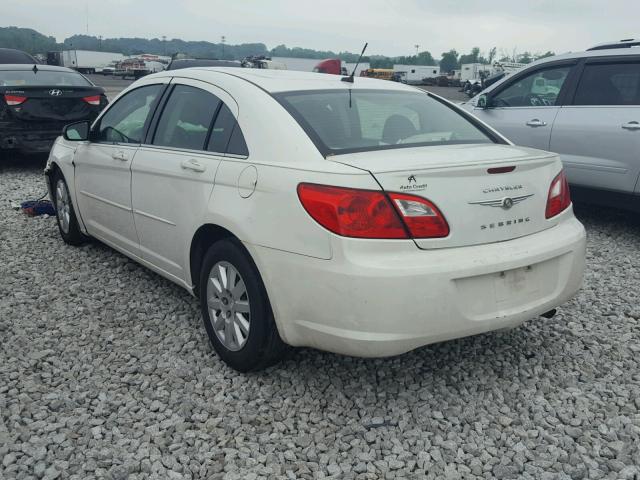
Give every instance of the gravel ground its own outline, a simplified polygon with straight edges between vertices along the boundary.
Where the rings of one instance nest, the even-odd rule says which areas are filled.
[[[630,479],[640,472],[640,299],[640,221],[633,216],[608,210],[589,209],[580,214],[589,231],[588,268],[585,285],[578,297],[561,308],[555,319],[534,319],[518,329],[438,344],[396,358],[376,360],[354,359],[307,349],[296,350],[287,361],[260,374],[242,375],[229,369],[211,352],[195,299],[177,287],[97,242],[78,248],[68,247],[59,239],[54,218],[31,218],[11,209],[11,203],[42,194],[44,186],[39,163],[25,165],[13,163],[0,168],[0,467],[0,478],[220,479],[297,478],[376,479],[383,478],[448,479],[510,478],[529,479]]]

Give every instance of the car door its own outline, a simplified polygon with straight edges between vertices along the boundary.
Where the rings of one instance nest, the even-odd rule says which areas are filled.
[[[112,104],[93,126],[90,136],[90,141],[79,145],[74,157],[75,171],[75,184],[78,209],[89,234],[134,256],[139,256],[139,243],[134,223],[131,202],[131,164],[164,87],[163,83],[154,83],[137,88],[127,93]]]
[[[549,150],[550,139],[552,127],[562,101],[564,89],[573,67],[572,63],[562,63],[530,69],[515,75],[512,79],[498,86],[496,90],[491,92],[489,108],[474,107],[473,114],[490,125],[516,144],[545,150]]]
[[[569,105],[563,107],[556,118],[551,139],[551,150],[561,153],[569,182],[578,186],[630,193],[638,190],[638,179],[640,175],[640,56],[634,55],[614,58],[594,58],[586,60],[572,100]]]
[[[207,83],[178,77],[173,83],[167,100],[153,122],[153,131],[148,134],[147,140],[137,153],[132,166],[132,199],[135,224],[139,236],[142,256],[160,272],[176,281],[186,281],[185,270],[189,261],[189,246],[194,232],[198,228],[206,210],[213,187],[217,168],[224,157],[231,130],[227,127],[221,129],[220,124],[226,112],[234,119],[237,114],[237,104],[227,93]]]

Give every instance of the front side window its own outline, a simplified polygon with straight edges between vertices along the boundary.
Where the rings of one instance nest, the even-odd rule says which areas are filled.
[[[137,144],[141,143],[145,125],[149,117],[152,108],[163,86],[158,84],[140,87],[128,93],[113,104],[100,120],[97,135],[97,141],[107,143],[132,143]]]
[[[195,150],[203,150],[209,129],[221,101],[214,95],[198,88],[184,85],[177,85],[173,90],[162,112],[153,140],[153,145]]]
[[[574,100],[574,105],[640,105],[640,62],[636,63],[622,63],[590,64],[586,65],[577,88]]]
[[[496,139],[454,109],[425,93],[381,90],[339,90],[288,92],[274,95],[300,124],[324,155],[339,154],[373,150],[433,145],[475,143],[494,143]]]
[[[529,75],[520,78],[493,97],[492,101],[494,107],[529,107],[552,106],[556,105],[559,94],[564,83],[571,69],[570,65],[540,70],[538,70]]]

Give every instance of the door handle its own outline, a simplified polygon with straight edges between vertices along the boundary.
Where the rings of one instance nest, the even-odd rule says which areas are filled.
[[[126,161],[128,160],[128,156],[124,151],[120,150],[113,153],[112,154],[112,158],[115,160]]]
[[[631,130],[640,130],[640,123],[637,121],[631,121],[627,123],[622,125],[623,130],[624,129]]]
[[[545,126],[548,124],[547,123],[538,119],[533,119],[527,122],[526,121],[526,125],[532,127],[540,127]]]
[[[181,163],[181,167],[184,169],[188,169],[197,172],[203,172],[206,170],[206,166],[197,160],[195,159],[186,159],[188,160],[183,160]]]

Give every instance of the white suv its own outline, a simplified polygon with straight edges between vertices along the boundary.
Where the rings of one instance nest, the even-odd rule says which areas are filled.
[[[285,345],[314,347],[357,356],[389,356],[434,342],[513,326],[553,310],[573,296],[581,284],[585,260],[585,230],[573,214],[567,184],[558,155],[513,145],[469,114],[437,96],[396,82],[298,72],[229,68],[194,68],[149,75],[124,91],[90,127],[88,122],[67,126],[51,152],[46,170],[62,237],[69,244],[81,243],[87,235],[102,241],[199,296],[206,330],[215,349],[228,364],[243,371],[264,367],[279,357]]]
[[[489,87],[464,106],[475,115],[495,128],[516,144],[560,153],[572,191],[575,200],[640,210],[640,47],[640,41],[625,40],[620,42],[600,45],[583,52],[565,54],[543,59]]]

